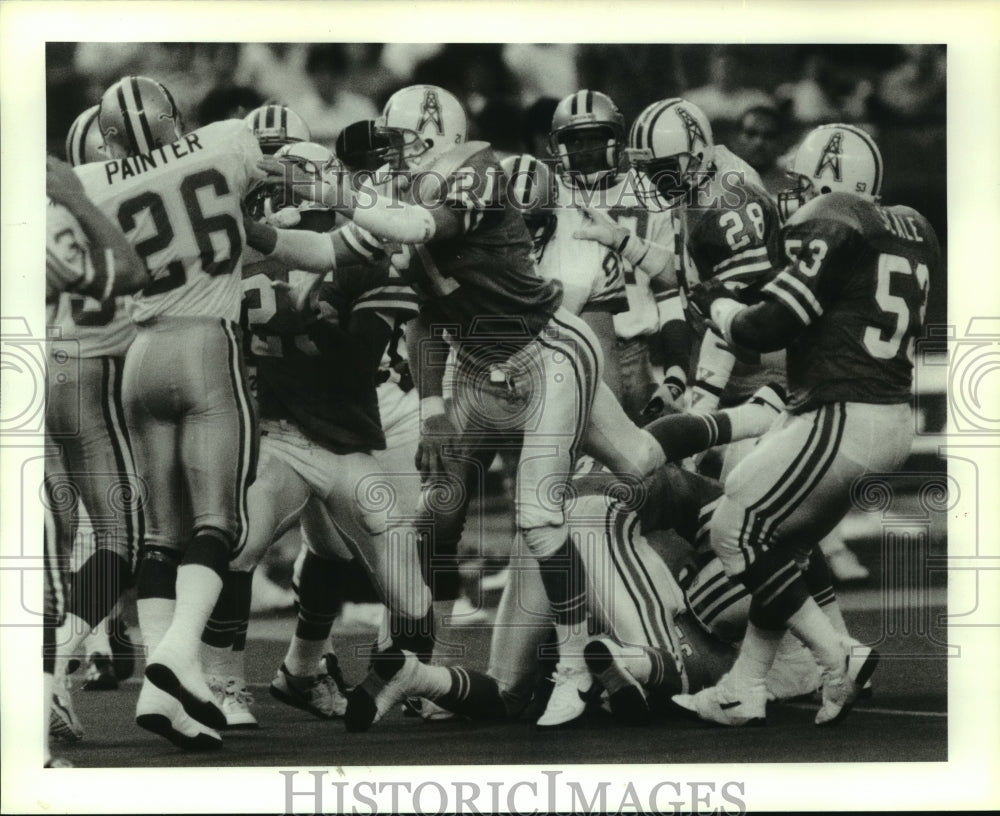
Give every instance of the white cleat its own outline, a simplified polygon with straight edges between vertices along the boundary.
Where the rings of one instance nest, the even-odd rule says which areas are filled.
[[[149,682],[144,682],[138,700],[136,710],[136,723],[141,727],[166,739],[182,750],[195,751],[217,750],[222,747],[222,739],[218,732],[198,722],[186,714],[178,700],[155,686]]]
[[[828,672],[823,675],[822,704],[815,718],[815,725],[835,725],[846,717],[874,672],[880,657],[879,653],[869,647],[860,645],[848,645],[843,670],[834,675]]]
[[[646,725],[650,718],[650,711],[645,692],[642,686],[627,668],[623,655],[622,647],[608,638],[595,638],[585,646],[584,654],[587,665],[594,677],[607,692],[611,713],[619,719],[632,725]]]
[[[567,724],[582,716],[598,689],[588,669],[572,667],[560,662],[557,665],[552,677],[554,687],[545,710],[535,725],[542,728],[552,728]]]
[[[206,681],[215,698],[216,703],[220,708],[225,716],[227,729],[240,729],[257,728],[259,724],[249,707],[255,702],[252,694],[248,691],[244,680],[236,677],[230,677],[225,679],[213,676],[208,676]]]
[[[727,674],[714,686],[703,689],[695,694],[679,694],[672,697],[673,702],[682,708],[694,713],[701,719],[726,726],[737,727],[751,725],[764,725],[766,716],[767,690],[763,683],[741,685],[732,680],[731,675]]]
[[[150,658],[145,670],[145,678],[158,688],[177,699],[187,714],[210,729],[226,728],[226,718],[220,707],[216,705],[214,695],[207,685],[196,662],[183,663],[161,645]]]
[[[52,698],[49,721],[49,733],[52,738],[65,742],[77,742],[83,738],[84,730],[75,712],[73,705],[69,677],[65,676],[54,678],[52,685]]]

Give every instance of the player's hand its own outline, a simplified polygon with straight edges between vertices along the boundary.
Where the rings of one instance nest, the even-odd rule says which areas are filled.
[[[344,188],[340,181],[342,177],[335,173],[328,173],[321,176],[309,172],[292,160],[285,161],[271,156],[266,156],[257,161],[257,169],[264,175],[267,182],[280,184],[293,195],[285,200],[299,201],[304,200],[325,204],[330,207],[341,208],[348,206],[350,202],[344,200]]]
[[[428,480],[431,476],[445,472],[444,452],[445,448],[454,449],[459,439],[460,434],[446,414],[439,414],[427,418],[421,424],[421,433],[415,457],[415,465],[423,480]]]
[[[573,233],[573,238],[595,241],[607,247],[617,250],[630,234],[629,230],[616,222],[606,213],[598,209],[588,207],[582,209],[586,222],[585,226]]]
[[[46,162],[46,191],[48,196],[52,201],[68,206],[76,199],[87,196],[78,177],[69,164],[53,157],[49,156]]]
[[[271,285],[273,289],[285,291],[295,310],[304,315],[308,315],[316,312],[316,298],[323,275],[302,270],[294,270],[295,274],[292,282],[277,280],[272,281]]]
[[[684,382],[675,377],[668,377],[656,390],[642,410],[641,415],[647,422],[658,418],[667,410],[671,408],[682,410],[681,402],[686,389]]]

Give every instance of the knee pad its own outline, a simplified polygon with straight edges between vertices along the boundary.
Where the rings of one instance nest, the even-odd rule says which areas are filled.
[[[551,557],[561,547],[567,536],[565,525],[528,528],[522,529],[520,533],[526,547],[529,552],[538,559],[545,559]]]

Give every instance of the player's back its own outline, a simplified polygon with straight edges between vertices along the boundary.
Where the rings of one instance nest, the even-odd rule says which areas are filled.
[[[815,198],[791,217],[782,234],[789,266],[767,287],[808,326],[787,351],[792,410],[806,410],[818,404],[841,401],[887,404],[907,402],[911,396],[913,341],[922,330],[929,283],[939,275],[942,260],[938,240],[929,222],[912,208],[901,206],[886,207],[850,194],[832,193]]]
[[[148,154],[136,155],[105,163],[79,166],[76,170],[89,196],[125,233],[146,264],[154,281],[134,298],[132,317],[139,324],[161,315],[215,317],[238,321],[242,289],[239,276],[244,237],[241,203],[253,181],[255,163],[262,156],[256,141],[242,120],[231,120],[210,124]]]

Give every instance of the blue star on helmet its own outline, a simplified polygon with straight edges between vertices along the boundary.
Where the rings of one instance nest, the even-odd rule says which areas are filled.
[[[688,152],[693,154],[697,153],[696,146],[699,141],[706,149],[709,145],[708,140],[698,122],[687,110],[679,106],[675,108],[677,114],[684,124],[686,130],[688,142]]]
[[[840,131],[836,131],[825,146],[821,155],[814,174],[814,178],[820,178],[827,169],[831,170],[835,181],[839,182],[842,180],[841,171],[841,163],[843,135]]]
[[[435,126],[439,135],[444,135],[444,130],[441,118],[441,109],[436,91],[428,89],[425,93],[420,112],[420,118],[416,129],[418,133],[423,133],[425,127],[430,124]]]

